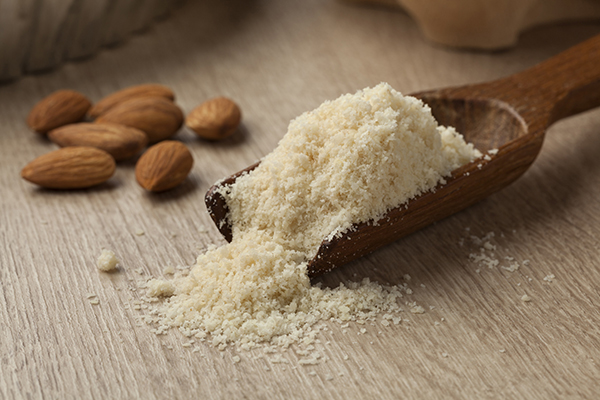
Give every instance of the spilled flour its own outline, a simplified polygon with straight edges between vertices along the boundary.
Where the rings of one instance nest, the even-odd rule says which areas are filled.
[[[229,220],[233,233],[233,242],[203,253],[188,274],[182,274],[169,280],[154,279],[147,282],[147,295],[153,298],[167,297],[151,311],[149,322],[157,325],[156,334],[177,326],[186,336],[209,340],[220,349],[230,344],[248,350],[260,343],[286,347],[294,343],[310,343],[318,330],[317,322],[327,320],[364,322],[380,316],[386,322],[401,310],[398,299],[403,295],[404,286],[385,286],[365,280],[331,289],[311,285],[307,273],[307,261],[314,256],[322,239],[345,232],[355,223],[378,218],[389,209],[397,206],[443,182],[453,169],[473,160],[481,155],[452,128],[439,127],[428,107],[415,98],[403,96],[386,83],[324,103],[314,111],[305,113],[291,122],[287,133],[273,152],[265,157],[255,170],[242,176],[234,184],[221,189],[230,209]]]

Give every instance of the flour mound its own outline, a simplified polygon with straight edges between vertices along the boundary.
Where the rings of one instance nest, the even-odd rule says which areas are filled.
[[[264,158],[256,169],[239,177],[233,185],[223,187],[220,192],[227,199],[233,242],[201,254],[189,274],[172,280],[173,295],[155,310],[155,321],[163,328],[178,327],[187,335],[203,338],[210,336],[213,345],[223,347],[231,343],[246,349],[265,342],[286,347],[293,343],[314,340],[317,322],[326,320],[357,321],[377,320],[377,315],[401,312],[398,301],[406,287],[380,285],[367,280],[330,289],[311,285],[307,273],[307,262],[315,255],[322,240],[347,230],[355,223],[378,219],[387,211],[442,183],[451,171],[481,155],[452,128],[439,127],[429,108],[416,98],[402,95],[383,82],[375,87],[342,96],[294,119],[276,149]],[[152,287],[160,287],[160,282],[153,281]]]

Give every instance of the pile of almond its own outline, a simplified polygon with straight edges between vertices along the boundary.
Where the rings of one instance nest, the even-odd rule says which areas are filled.
[[[169,139],[177,133],[184,121],[183,111],[174,103],[175,96],[172,90],[165,86],[157,84],[143,84],[120,90],[93,104],[81,93],[71,90],[59,90],[49,95],[34,106],[27,119],[28,126],[62,148],[39,157],[23,168],[21,175],[24,179],[46,188],[61,189],[85,188],[105,182],[114,174],[117,162],[139,155],[149,145],[153,145],[137,160],[135,172],[137,182],[148,191],[162,191],[174,188],[185,180],[193,166],[193,155],[183,143]],[[223,139],[234,133],[241,120],[241,112],[235,102],[223,97],[217,97],[198,106],[187,116],[186,125],[200,137],[211,140]]]

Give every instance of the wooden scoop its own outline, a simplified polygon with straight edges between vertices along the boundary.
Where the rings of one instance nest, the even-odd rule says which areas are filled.
[[[453,171],[446,184],[437,186],[434,191],[423,194],[409,201],[407,205],[392,209],[375,225],[369,222],[357,224],[355,229],[331,240],[323,240],[316,256],[309,262],[308,271],[311,277],[327,271],[363,256],[404,236],[466,208],[510,184],[525,172],[534,161],[542,145],[546,129],[556,121],[600,105],[600,35],[565,51],[554,57],[529,69],[511,76],[486,83],[429,91],[413,94],[431,107],[434,116],[441,125],[452,126],[486,156]],[[216,191],[219,186],[233,183],[240,174],[256,167],[257,163],[214,185],[206,195],[205,201],[210,214],[220,231],[228,241],[232,240],[231,228],[227,223],[227,203]]]

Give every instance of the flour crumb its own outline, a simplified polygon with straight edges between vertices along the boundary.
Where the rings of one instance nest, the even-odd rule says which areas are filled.
[[[273,364],[289,364],[289,360],[281,355],[282,354],[275,354],[269,361]]]
[[[147,282],[146,287],[147,290],[146,295],[150,297],[168,297],[173,295],[175,291],[175,286],[171,281],[167,281],[159,279],[152,279]]]
[[[319,364],[319,362],[318,355],[314,355],[313,357],[305,359],[300,359],[298,362],[298,364],[303,365],[315,365]]]
[[[486,241],[483,245],[484,249],[492,251],[494,251],[496,250],[496,246],[492,244],[488,241]]]
[[[521,298],[522,301],[525,302],[531,302],[532,300],[532,298],[526,294],[524,294]]]
[[[163,269],[163,274],[166,275],[174,275],[176,272],[175,268],[173,266],[169,265]]]
[[[548,274],[550,275],[546,275],[543,279],[545,281],[550,283],[551,282],[556,279],[555,275],[553,274]]]
[[[506,270],[510,272],[516,272],[520,267],[519,263],[513,260],[507,262],[509,262],[509,265],[507,266],[502,266],[502,269]]]
[[[496,236],[494,232],[492,231],[481,237],[470,235],[470,239],[472,244],[479,247],[478,251],[469,254],[469,258],[480,267],[487,267],[489,269],[494,269],[498,267],[502,269],[513,273],[519,270],[522,264],[510,256],[505,256],[502,262],[495,253],[498,249],[498,245],[492,242]],[[525,259],[522,263],[523,266],[528,266],[530,261]],[[481,272],[480,268],[475,270],[476,274]],[[504,237],[502,232],[499,237]]]
[[[145,231],[141,229],[138,229],[135,231],[135,235],[140,236],[141,236],[145,235]]]
[[[414,305],[410,307],[410,312],[414,314],[424,314],[425,312],[425,308],[419,305]]]
[[[105,272],[111,272],[116,270],[119,262],[114,252],[110,250],[104,249],[99,257],[98,257],[96,265],[99,270]]]

